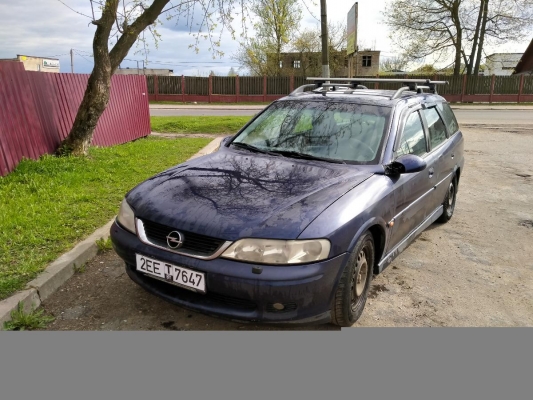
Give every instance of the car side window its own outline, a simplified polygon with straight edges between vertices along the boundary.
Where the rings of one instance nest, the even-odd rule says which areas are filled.
[[[444,123],[437,112],[436,108],[433,107],[428,109],[423,110],[423,112],[427,122],[431,147],[433,149],[446,140],[446,128]]]
[[[418,111],[411,113],[407,119],[396,154],[398,156],[408,154],[412,154],[420,156],[424,155],[427,151],[426,139],[421,119]]]
[[[459,128],[457,121],[453,112],[449,104],[445,103],[438,103],[437,108],[445,123],[447,127],[450,136],[457,132]]]

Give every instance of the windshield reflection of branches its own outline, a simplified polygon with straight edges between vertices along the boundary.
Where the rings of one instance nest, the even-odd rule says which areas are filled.
[[[274,105],[248,127],[235,141],[243,142],[268,150],[277,150],[290,151],[341,160],[360,162],[371,162],[375,160],[378,154],[390,109],[367,105],[348,104],[333,102],[316,102],[286,101]]]

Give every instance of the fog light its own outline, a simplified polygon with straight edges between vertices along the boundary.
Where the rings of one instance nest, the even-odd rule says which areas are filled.
[[[279,303],[275,303],[273,304],[273,308],[275,308],[277,310],[282,310],[286,307],[283,304]]]

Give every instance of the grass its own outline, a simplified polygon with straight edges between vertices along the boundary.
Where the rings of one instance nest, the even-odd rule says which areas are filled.
[[[97,240],[96,240],[95,244],[96,243],[98,250],[99,253],[102,253],[112,249],[113,248],[112,245],[111,239],[109,236],[107,239],[101,238]]]
[[[91,148],[89,157],[63,157],[43,156],[39,161],[23,160],[13,173],[0,179],[0,300],[21,289],[52,261],[111,219],[117,212],[121,201],[126,192],[138,183],[160,171],[184,161],[208,143],[208,139],[198,138],[164,139],[151,137],[122,145],[105,148]]]
[[[151,127],[153,132],[170,133],[188,133],[229,134],[234,134],[244,126],[251,118],[250,116],[204,116],[200,117],[192,116],[181,116],[177,117],[171,116],[153,116],[151,119]]]
[[[85,272],[87,267],[87,264],[85,263],[79,266],[75,265],[74,266],[74,273],[79,274],[81,274]]]
[[[16,309],[11,312],[11,320],[4,323],[3,330],[10,331],[16,331],[33,330],[37,329],[44,328],[51,322],[55,319],[53,317],[44,315],[44,310],[40,310],[36,311],[34,308],[31,312],[27,313],[24,310],[22,302],[19,302]]]
[[[263,106],[271,104],[273,102],[236,102],[232,103],[216,102],[211,103],[205,102],[199,102],[195,103],[191,102],[185,102],[165,101],[150,101],[149,104],[164,105],[203,105],[218,106],[222,106],[231,105],[229,106],[238,105],[254,105]]]

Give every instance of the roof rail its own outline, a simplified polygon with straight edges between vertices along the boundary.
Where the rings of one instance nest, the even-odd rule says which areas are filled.
[[[401,83],[402,87],[395,92],[391,98],[391,100],[400,97],[403,92],[408,90],[423,93],[424,88],[428,90],[432,93],[437,94],[436,86],[449,84],[447,81],[433,81],[429,79],[400,79],[378,78],[366,78],[362,77],[358,78],[338,78],[316,77],[310,77],[306,79],[314,82],[316,89],[323,87],[326,88],[331,88],[335,91],[337,87],[346,87],[346,81],[352,89],[367,89],[361,83],[377,83],[381,82],[386,83]],[[308,87],[311,85],[304,85],[294,91],[293,93],[297,93],[300,88]],[[331,84],[331,82],[345,82],[345,85],[339,84]],[[322,92],[325,96],[326,91]]]

